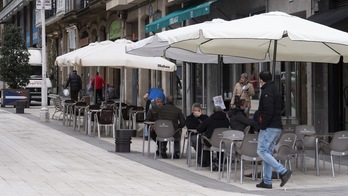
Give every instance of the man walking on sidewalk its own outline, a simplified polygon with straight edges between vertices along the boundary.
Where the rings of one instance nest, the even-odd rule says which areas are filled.
[[[258,110],[260,113],[258,118],[260,126],[260,130],[258,138],[258,146],[257,151],[258,155],[262,158],[264,162],[263,167],[263,181],[255,186],[259,188],[263,188],[272,189],[272,168],[279,173],[281,178],[281,182],[280,187],[282,187],[286,184],[290,177],[292,173],[290,170],[288,170],[273,157],[272,153],[277,140],[281,133],[282,126],[281,115],[282,101],[279,93],[272,79],[272,74],[268,71],[262,71],[259,75],[260,81],[261,91],[262,89]]]

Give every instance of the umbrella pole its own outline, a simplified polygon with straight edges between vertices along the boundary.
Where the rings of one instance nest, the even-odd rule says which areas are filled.
[[[272,79],[274,82],[275,77],[275,73],[276,61],[277,47],[277,40],[274,40],[274,46],[273,57],[272,72]]]
[[[120,91],[119,106],[118,117],[119,118],[117,128],[119,129],[121,128],[122,112],[122,101],[124,98],[124,75],[123,71],[124,73],[124,68],[122,67],[120,71],[120,76],[121,80]]]

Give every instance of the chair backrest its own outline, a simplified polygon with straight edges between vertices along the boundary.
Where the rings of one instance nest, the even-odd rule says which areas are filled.
[[[92,105],[89,105],[89,110],[97,110],[101,109],[100,105],[96,104]]]
[[[344,152],[348,151],[348,130],[344,130],[344,131],[335,132],[332,140],[330,144],[331,151],[332,150],[338,152]]]
[[[297,138],[297,135],[294,133],[284,133],[279,140],[275,148],[276,151],[278,151],[279,146],[284,145],[285,145],[291,148],[294,148]]]
[[[75,101],[73,100],[66,100],[63,102],[68,104],[71,103],[75,103]]]
[[[316,136],[315,137],[316,132],[314,126],[308,125],[299,125],[297,126],[296,127],[296,132],[297,138],[301,141],[303,146],[308,149],[309,148],[315,148],[315,144]]]
[[[244,137],[245,134],[241,131],[237,130],[226,130],[228,131],[223,131],[222,133],[222,137],[225,138],[226,138],[232,141],[234,140],[235,141],[242,141]]]
[[[173,124],[171,120],[156,120],[155,123],[155,130],[157,137],[164,138],[169,138],[174,136],[175,132],[175,130]]]
[[[223,135],[221,134],[225,131],[229,130],[229,128],[215,128],[210,139],[209,138],[209,143],[214,147],[219,148],[220,142]]]
[[[80,107],[80,106],[85,107],[83,106],[88,106],[87,102],[85,102],[79,101],[81,102],[76,102],[75,106]]]
[[[242,131],[238,130],[226,130],[228,131],[223,131],[222,134],[222,138],[224,138],[224,141],[223,141],[226,151],[229,152],[232,141],[242,141],[243,139],[245,134]]]
[[[251,127],[251,126],[246,126],[243,131],[246,136],[247,133],[248,135]]]
[[[115,102],[113,101],[109,101],[111,100],[102,102],[101,107],[102,108],[113,108],[115,104]]]
[[[283,133],[295,133],[296,127],[298,125],[292,124],[286,124],[284,125],[283,126]]]
[[[62,100],[60,96],[56,96],[58,97],[53,98],[53,101],[55,109],[60,110],[62,110],[63,109]]]
[[[114,114],[113,109],[105,108],[103,109],[101,109],[100,114],[98,119],[98,123],[101,124],[113,124],[114,120]]]
[[[244,136],[241,146],[240,150],[241,154],[246,156],[253,157],[258,157],[257,151],[258,141],[258,135],[254,134],[248,134]]]

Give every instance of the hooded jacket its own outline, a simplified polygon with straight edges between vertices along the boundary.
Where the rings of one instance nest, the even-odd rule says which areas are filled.
[[[214,129],[219,128],[229,128],[229,122],[227,117],[225,113],[221,111],[220,111],[213,113],[210,117],[203,121],[201,125],[197,128],[197,132],[200,133],[204,133],[207,138],[211,138],[212,135],[214,131]]]
[[[229,113],[230,121],[230,125],[231,129],[236,130],[244,131],[245,127],[250,126],[257,128],[258,127],[258,123],[255,121],[251,119],[247,118],[243,110],[239,108],[232,108]]]

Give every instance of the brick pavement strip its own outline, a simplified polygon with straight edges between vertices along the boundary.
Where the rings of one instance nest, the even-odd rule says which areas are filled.
[[[278,187],[278,180],[274,181],[273,190],[261,190],[255,188],[256,181],[245,178],[242,186],[239,181],[228,184],[225,178],[218,180],[216,172],[211,173],[208,169],[196,170],[192,167],[188,168],[184,159],[176,160],[154,160],[141,155],[142,139],[133,137],[132,153],[114,153],[114,140],[109,137],[99,138],[87,136],[83,133],[75,131],[70,127],[63,126],[60,121],[51,120],[51,122],[43,124],[39,122],[39,107],[32,107],[25,110],[25,114],[14,114],[14,108],[0,108],[0,195],[46,195],[50,194],[59,195],[149,195],[157,194],[162,195],[275,195],[302,195],[320,193],[317,195],[338,194],[348,191],[346,184],[348,177],[345,173],[346,167],[341,167],[341,172],[336,178],[332,178],[328,164],[326,169],[321,172],[321,176],[315,176],[315,169],[310,167],[306,175],[302,174],[298,169],[294,170],[293,181],[286,185],[287,191]],[[313,160],[308,158],[308,165],[313,164]]]

